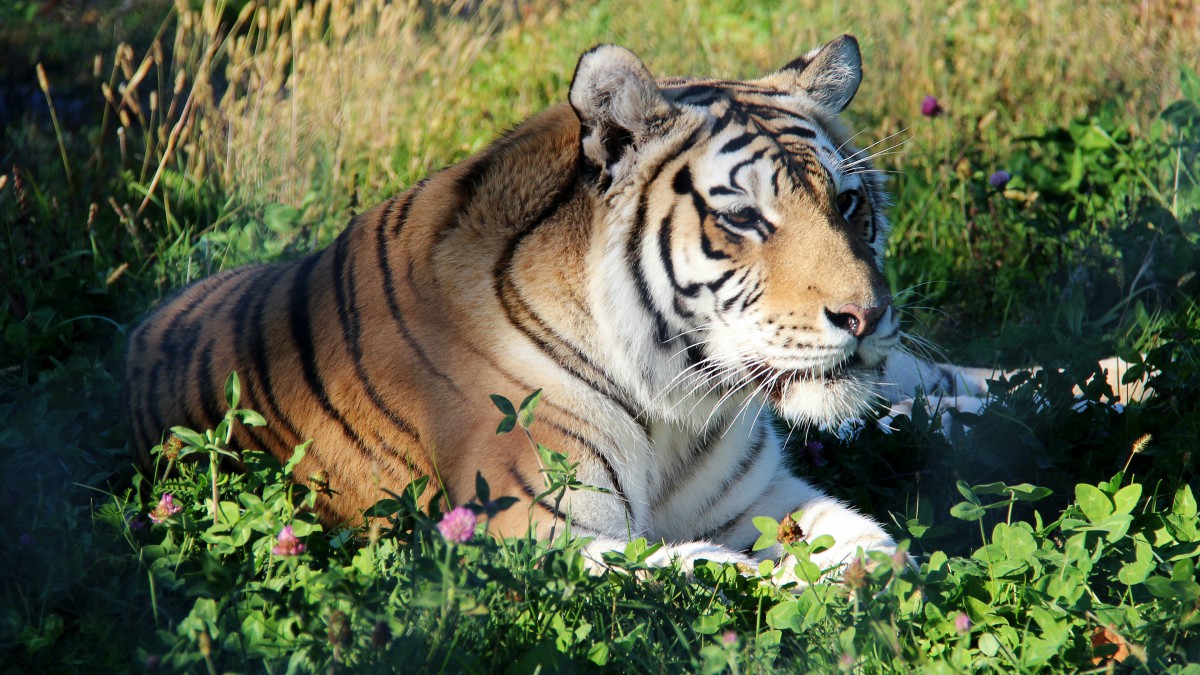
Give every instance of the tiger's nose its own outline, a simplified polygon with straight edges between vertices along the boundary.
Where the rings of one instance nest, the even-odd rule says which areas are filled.
[[[883,316],[890,304],[890,298],[886,298],[883,303],[868,308],[864,308],[857,304],[847,304],[834,311],[825,308],[825,316],[834,327],[847,331],[857,338],[861,339],[872,334],[876,329],[879,319]]]

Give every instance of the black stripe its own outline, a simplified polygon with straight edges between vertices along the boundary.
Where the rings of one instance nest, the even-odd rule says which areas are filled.
[[[169,357],[182,360],[192,358],[200,341],[207,333],[204,320],[210,321],[233,302],[241,298],[240,293],[245,293],[253,286],[253,282],[261,273],[262,267],[245,267],[221,275],[219,283],[214,285],[202,298],[208,299],[216,295],[221,295],[210,307],[193,321],[189,322],[182,316],[175,318],[164,336],[165,343],[167,333],[182,329],[187,331],[188,337],[180,349]],[[174,385],[181,391],[186,389],[191,383],[177,380]],[[177,374],[186,375],[187,367],[176,370]],[[219,402],[217,407],[210,412],[219,413],[221,407]],[[194,303],[188,312],[197,308]]]
[[[429,371],[461,395],[463,392],[447,374],[438,368],[412,333],[409,326],[400,309],[396,295],[396,288],[393,271],[388,254],[388,241],[386,228],[380,226],[376,231],[376,249],[382,277],[382,291],[390,313],[402,336]],[[408,199],[399,198],[392,200],[387,206],[383,215],[384,222],[390,220],[397,204],[401,204],[401,210],[393,229],[398,233],[407,221],[411,205],[417,197],[418,193],[415,188],[407,194]]]
[[[664,505],[668,504],[674,497],[681,487],[688,485],[687,479],[701,472],[693,465],[696,461],[711,454],[715,447],[722,439],[732,420],[718,419],[701,434],[693,438],[685,454],[679,461],[668,476],[661,481],[658,492],[652,503],[651,511],[657,510]]]
[[[144,354],[147,349],[146,337],[145,323],[134,335],[134,339],[131,343],[137,353]]]
[[[793,110],[767,104],[747,102],[739,102],[746,111],[759,116],[769,118],[788,117],[804,121],[809,121],[807,117]]]
[[[201,314],[195,321],[190,320],[193,312],[197,311],[201,304],[221,292],[221,284],[214,283],[212,287],[191,301],[182,312],[172,319],[171,323],[162,335],[162,349],[166,359],[159,363],[167,369],[167,374],[154,373],[155,380],[160,376],[169,381],[169,400],[173,402],[175,411],[190,410],[192,387],[195,383],[189,380],[193,357],[196,355],[196,347],[205,332],[202,322],[207,317],[211,317],[212,310],[205,314]],[[184,331],[181,345],[175,338],[176,331]]]
[[[641,249],[646,217],[646,203],[644,199],[639,205],[635,219],[632,235],[628,241],[626,253],[627,263],[634,274],[635,285],[643,308],[649,315],[654,325],[655,337],[660,349],[667,349],[666,344],[670,341],[671,335],[665,317],[654,302],[650,292],[642,261]]]
[[[543,212],[524,229],[509,241],[504,253],[493,268],[494,292],[510,322],[534,344],[567,372],[618,405],[632,418],[636,418],[637,412],[624,400],[616,396],[620,389],[603,368],[598,365],[589,355],[548,326],[524,300],[523,295],[511,279],[514,258],[522,242],[542,225],[550,220],[556,212],[572,199],[577,193],[572,186],[564,186]],[[566,357],[573,357],[582,367],[570,363]],[[530,326],[522,317],[527,317],[535,326]]]
[[[766,154],[767,150],[765,147],[757,151],[747,159],[740,162],[732,167],[729,173],[728,183],[737,185],[736,174],[744,167],[754,163],[761,159]]]
[[[718,252],[711,248],[711,243],[708,239],[703,225],[706,220],[711,218],[731,242],[737,244],[741,242],[743,238],[741,234],[722,225],[720,218],[716,217],[712,208],[698,191],[691,192],[693,206],[701,221],[701,228],[702,236],[701,247],[708,258],[715,259],[724,259],[729,257],[728,255]]]
[[[310,278],[320,259],[321,255],[312,255],[302,260],[296,269],[288,293],[289,302],[287,315],[292,341],[296,348],[299,356],[298,360],[306,383],[312,395],[317,398],[325,412],[331,417],[336,418],[337,414],[328,400],[323,383],[317,373],[316,354],[310,317],[309,305],[311,298],[309,291]],[[353,434],[352,430],[345,428],[347,435]]]
[[[746,298],[742,305],[742,310],[747,309],[750,305],[755,303],[763,294],[766,291],[761,282],[756,282],[750,293]]]
[[[736,120],[740,121],[745,119],[743,115],[738,114],[735,109],[731,107],[715,121],[710,132],[710,137],[715,137],[721,133],[728,125]]]
[[[473,356],[478,358],[506,378],[509,384],[518,391],[532,391],[538,387],[526,381],[518,374],[512,371],[510,366],[519,364],[511,364],[507,366],[497,361],[492,355],[477,348],[472,345],[465,345]],[[609,445],[615,447],[616,443],[606,429],[601,428],[567,409],[557,405],[552,400],[544,399],[539,405],[539,409],[552,409],[565,418],[572,424],[582,427],[587,427],[598,436],[604,436],[607,440]]]
[[[317,399],[326,414],[340,423],[345,434],[354,439],[361,445],[361,441],[355,432],[341,417],[330,401],[323,380],[318,371],[315,338],[311,321],[309,305],[312,299],[309,289],[312,276],[323,254],[307,257],[297,267],[288,292],[289,301],[287,315],[292,341],[296,347],[303,376],[312,396]]]
[[[755,440],[751,441],[750,452],[746,454],[738,466],[737,470],[733,472],[732,480],[736,480],[743,477],[748,472],[762,454],[762,450],[767,447],[767,432],[765,427],[761,425],[755,429]]]
[[[167,366],[172,369],[173,375],[170,379],[172,398],[178,405],[177,409],[184,409],[191,408],[188,404],[191,397],[191,387],[198,384],[189,378],[192,361],[197,351],[197,345],[206,332],[202,324],[198,323],[188,326],[188,330],[182,344],[178,346],[177,352],[169,357],[173,362]]]
[[[700,229],[701,241],[701,250],[706,257],[712,260],[725,260],[731,257],[727,254],[713,248],[711,240],[708,234],[708,228],[704,227],[703,222]]]
[[[770,88],[757,85],[745,81],[735,80],[713,79],[715,80],[707,80],[706,84],[710,86],[717,86],[736,89],[740,93],[758,94],[771,93],[775,90]]]
[[[777,227],[766,218],[760,216],[756,223],[757,227],[755,228],[763,238],[764,241],[770,236],[774,234],[777,230]]]
[[[458,194],[461,203],[470,202],[478,188],[482,186],[485,175],[491,168],[495,152],[503,143],[504,139],[500,138],[491,147],[470,160],[463,175],[457,180],[457,190],[452,192]],[[445,238],[446,234],[439,230],[437,237],[439,241]]]
[[[355,264],[348,259],[350,245],[346,242],[348,234],[344,232],[334,243],[334,281],[335,302],[343,332],[343,337],[347,345],[356,375],[371,401],[379,411],[392,422],[396,429],[419,442],[420,437],[416,429],[399,415],[385,403],[365,368],[360,340],[361,332],[361,318],[358,313],[357,290],[354,278]],[[380,230],[384,230],[385,224],[381,222],[376,225]]]
[[[201,352],[196,375],[196,384],[199,388],[201,408],[205,418],[205,429],[211,429],[215,427],[216,421],[223,417],[224,400],[223,393],[218,395],[216,382],[221,376],[213,371],[213,352],[216,345],[216,338],[209,340]]]
[[[289,449],[299,442],[299,433],[292,427],[296,442],[288,443],[278,429],[278,424],[286,422],[272,396],[258,394],[259,385],[268,367],[265,357],[260,355],[257,350],[251,350],[248,330],[254,329],[256,338],[262,329],[259,321],[263,308],[282,272],[281,267],[266,267],[257,279],[252,291],[246,290],[232,308],[232,316],[236,318],[233,324],[233,341],[235,362],[244,372],[240,373],[243,392],[243,402],[250,405],[264,416],[270,422],[263,430],[276,440],[268,444],[263,443],[258,430],[245,429],[262,450],[269,451],[274,447],[281,453]],[[261,408],[260,404],[267,405],[266,409]],[[256,299],[258,304],[251,307]]]
[[[267,299],[275,294],[275,288],[284,276],[284,272],[294,265],[288,267],[272,268],[273,276],[265,287],[261,289],[257,296],[258,301],[251,309],[251,318],[249,322],[253,329],[252,335],[251,358],[248,362],[254,364],[262,384],[263,400],[270,410],[264,412],[281,423],[291,434],[293,438],[290,442],[286,442],[278,449],[282,452],[307,440],[289,416],[283,413],[272,383],[272,365],[267,349],[266,335],[268,328],[264,322]]]
[[[382,223],[389,228],[391,236],[398,236],[408,219],[408,214],[411,203],[415,201],[418,194],[429,182],[429,178],[424,178],[417,182],[408,192],[390,199],[381,218]],[[389,223],[392,218],[396,204],[401,202],[404,204],[400,216]]]
[[[200,390],[200,402],[209,425],[215,425],[217,420],[223,418],[226,405],[223,386],[229,376],[229,372],[216,372],[212,363],[212,352],[216,346],[216,339],[208,342],[201,354],[196,383]],[[217,303],[216,307],[210,312],[210,316],[230,306],[239,306],[244,298],[250,297],[254,291],[254,282],[262,273],[262,268],[243,268],[239,271],[241,278]],[[241,314],[231,317],[234,325],[234,336],[241,323]],[[226,368],[232,370],[239,368],[241,364],[235,362],[232,366],[225,364]],[[200,329],[193,332],[199,337]]]
[[[685,297],[677,293],[672,302],[672,308],[676,315],[684,319],[690,319],[694,317],[695,313],[689,309],[685,303]],[[698,293],[699,286],[695,285]]]
[[[790,135],[811,139],[816,137],[816,133],[811,129],[805,127],[795,126],[790,126],[778,130],[773,133],[777,136]]]
[[[726,497],[730,490],[735,485],[748,474],[750,470],[760,457],[766,445],[767,437],[764,427],[760,425],[755,430],[756,434],[747,452],[729,477],[724,480],[716,493],[710,497],[707,510],[713,508]]]
[[[530,501],[547,511],[556,518],[561,520],[565,520],[564,514],[552,505],[544,500],[536,500],[538,493],[518,469],[515,464],[508,465],[508,474],[517,482],[520,489]]]
[[[629,269],[633,271],[635,283],[643,309],[649,314],[654,326],[659,349],[670,349],[667,345],[671,337],[665,318],[653,301],[642,263],[641,247],[646,225],[646,212],[648,207],[649,193],[661,173],[670,162],[676,159],[679,151],[692,146],[703,130],[698,128],[672,152],[666,154],[662,160],[650,171],[638,207],[630,236],[626,244],[626,259]]]
[[[145,413],[148,418],[146,421],[149,427],[146,433],[148,445],[144,448],[148,452],[154,444],[154,435],[156,431],[161,437],[161,433],[166,427],[162,415],[161,400],[154,395],[160,387],[154,373],[159,368],[157,363],[144,382],[139,409]],[[163,357],[159,356],[160,362]]]
[[[151,446],[148,442],[145,420],[146,416],[143,411],[135,412],[131,411],[126,414],[129,421],[129,428],[132,439],[135,452],[140,456],[144,454],[148,457]]]
[[[266,297],[264,293],[264,298],[256,307],[257,312],[254,350],[256,359],[255,363],[260,365],[260,371],[263,384],[264,398],[278,420],[293,434],[294,441],[281,447],[279,456],[281,460],[291,456],[290,450],[305,441],[310,440],[312,436],[304,435],[294,421],[282,409],[282,402],[276,394],[272,381],[273,362],[269,359],[266,339],[268,326],[264,324]],[[341,485],[345,475],[339,470],[339,464],[325,465],[316,453],[311,453],[307,456],[310,464],[319,464],[321,468],[327,472],[329,481]],[[281,271],[295,271],[297,265],[293,263]],[[282,331],[282,327],[278,327],[273,333],[272,337],[278,337]],[[297,395],[296,391],[292,390],[288,392],[288,400]],[[275,281],[275,285],[279,284],[285,277],[281,274]],[[276,315],[267,318],[278,320],[280,316]]]
[[[685,195],[691,192],[694,185],[689,165],[686,164],[677,171],[672,183],[672,188],[677,195]]]
[[[725,186],[714,186],[708,190],[710,196],[723,195],[733,196],[739,194],[738,191]]]
[[[739,300],[747,296],[748,289],[746,287],[742,287],[735,295],[725,300],[721,306],[721,310],[725,312],[729,311]]]
[[[326,415],[340,426],[345,436],[358,446],[360,451],[374,461],[378,461],[382,469],[397,477],[405,477],[396,472],[393,463],[379,461],[380,458],[332,402],[319,371],[309,306],[311,299],[309,288],[311,277],[321,256],[312,256],[302,262],[297,270],[290,289],[288,318],[293,341],[299,353],[299,359],[304,380],[311,394],[317,401]],[[381,442],[382,447],[403,462],[413,475],[423,475],[423,471],[416,467],[406,455],[385,443]],[[337,274],[337,268],[333,265],[332,274]]]
[[[716,527],[706,531],[697,537],[698,539],[713,540],[720,542],[719,535],[724,534],[730,529],[749,515],[751,515],[752,511],[760,505],[755,501],[735,515]],[[770,490],[773,484],[763,491],[764,494]],[[750,543],[747,547],[752,547],[754,543]]]
[[[688,86],[675,91],[666,91],[677,104],[685,105],[706,106],[728,97],[726,92],[716,87],[705,84]]]
[[[734,280],[734,284],[739,286],[742,285],[749,276],[751,272],[751,268],[747,267],[741,269],[738,273],[738,277]]]
[[[197,345],[206,331],[200,323],[220,309],[242,287],[255,275],[250,272],[255,268],[242,268],[241,270],[227,271],[205,281],[213,286],[192,300],[171,321],[160,337],[160,348],[162,355],[150,372],[149,379],[151,386],[146,389],[145,405],[153,407],[156,421],[160,426],[172,422],[178,424],[184,420],[171,420],[164,422],[159,414],[164,401],[170,401],[174,412],[182,412],[190,409],[192,386],[202,384],[189,381],[188,377]],[[215,306],[192,322],[188,320],[204,302],[219,292],[234,275],[239,275],[243,278],[218,301]],[[186,329],[186,337],[183,345],[176,345],[175,332]]]
[[[685,337],[685,342],[687,343],[685,371],[686,370],[696,367],[703,361],[704,357],[703,348],[698,344],[692,342]]]
[[[522,141],[537,133],[537,129],[522,123],[509,129],[492,142],[481,152],[468,159],[465,173],[456,182],[456,189],[448,192],[457,195],[459,204],[464,205],[474,199],[476,193],[490,177],[494,164],[503,164],[504,154]],[[452,218],[438,229],[435,235],[435,242],[440,244],[461,222],[458,218]]]
[[[629,503],[617,473],[606,455],[594,444],[587,438],[573,429],[563,426],[552,421],[545,422],[560,433],[569,437],[581,445],[599,461],[606,472],[613,487],[613,494],[624,503]]]
[[[620,389],[607,373],[588,355],[577,346],[564,338],[544,322],[524,300],[516,285],[506,277],[497,277],[495,281],[497,298],[510,323],[566,372],[619,405],[631,418],[637,414],[625,401],[614,396]]]
[[[735,273],[737,271],[731,268],[715,280],[706,284],[708,289],[715,294]]]
[[[182,330],[183,325],[194,311],[208,298],[211,291],[204,293],[197,291],[197,295],[191,300],[173,317],[171,321],[163,331],[159,340],[159,347],[169,359],[174,359],[180,356],[174,345],[174,336],[177,331]],[[159,313],[170,306],[172,302],[153,314],[151,319],[156,319]],[[198,282],[180,292],[184,293],[203,282]],[[215,280],[211,279],[207,281],[215,283]]]
[[[146,431],[147,443],[144,447],[147,453],[154,444],[152,431],[162,432],[166,427],[161,414],[163,409],[163,397],[155,394],[161,390],[161,372],[166,368],[175,365],[173,360],[169,360],[165,355],[160,353],[144,379],[138,403],[130,402],[132,406],[144,412],[149,418],[148,423],[151,429]]]
[[[589,421],[580,417],[573,412],[555,404],[552,400],[544,398],[539,405],[539,409],[548,408],[552,409],[566,418],[571,423],[579,427],[588,427],[598,435],[604,435],[607,439],[610,446],[616,446],[616,443],[606,430],[598,427]],[[524,391],[533,391],[533,387],[509,375],[510,379],[522,387]],[[589,447],[596,447],[593,445],[589,443]],[[497,369],[503,370],[497,365]]]
[[[334,275],[335,300],[343,328],[343,335],[350,350],[351,360],[354,364],[356,374],[375,407],[387,417],[398,431],[410,437],[417,443],[421,442],[420,434],[412,425],[384,402],[363,364],[360,340],[361,332],[361,318],[357,310],[357,285],[354,280],[354,270],[358,268],[353,261],[346,261],[350,242],[344,242],[340,236],[335,246]],[[435,470],[434,466],[420,467],[414,462],[410,451],[403,452],[391,444],[379,430],[375,429],[381,448],[402,461],[413,475],[431,475]],[[376,225],[381,233],[386,227],[385,221]]]
[[[676,276],[674,264],[671,253],[671,235],[672,217],[669,213],[660,224],[658,241],[659,245],[659,255],[666,274],[677,293],[681,293],[689,298],[693,298],[697,296],[701,288],[700,284],[689,284],[685,286],[680,284]]]
[[[719,149],[718,154],[727,154],[735,152],[745,147],[754,141],[758,136],[755,134],[748,132],[740,136],[734,138],[727,142]]]

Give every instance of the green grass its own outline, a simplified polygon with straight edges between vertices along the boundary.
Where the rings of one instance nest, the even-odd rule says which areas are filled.
[[[1069,3],[869,4],[855,10],[829,3],[671,2],[648,12],[622,2],[486,4],[481,7],[331,3],[324,14],[287,2],[259,18],[253,5],[203,3],[179,16],[148,15],[131,35],[162,35],[158,46],[112,48],[96,37],[101,65],[79,47],[72,21],[3,14],[0,38],[33,61],[47,60],[51,101],[62,101],[68,82],[89,88],[87,124],[51,126],[48,115],[4,128],[0,201],[0,475],[0,665],[2,671],[409,671],[609,669],[623,671],[967,671],[1075,672],[1095,668],[1192,672],[1200,659],[1196,455],[1200,447],[1200,81],[1183,66],[1200,62],[1195,12],[1129,5],[1080,9]],[[246,474],[217,474],[221,516],[212,518],[210,462],[184,463],[172,481],[150,486],[132,471],[119,400],[120,353],[127,330],[158,299],[186,282],[241,263],[291,257],[328,242],[354,212],[477,150],[513,123],[563,97],[577,53],[598,41],[622,42],[642,54],[654,72],[754,76],[846,30],[862,39],[867,78],[849,116],[868,144],[897,132],[904,142],[881,166],[896,172],[888,275],[908,306],[909,328],[959,361],[1010,366],[1042,362],[1065,370],[996,385],[994,406],[943,434],[936,419],[901,417],[890,435],[869,426],[852,444],[818,434],[824,453],[796,450],[796,469],[892,525],[921,563],[914,571],[881,559],[871,572],[791,594],[717,567],[700,569],[694,584],[673,570],[644,569],[646,544],[634,543],[606,576],[588,575],[573,543],[477,538],[450,545],[407,493],[376,507],[389,525],[361,532],[325,531],[298,507],[313,494],[268,459],[255,456]],[[1078,407],[1069,389],[1088,382],[1098,359],[1116,352],[1156,369],[1154,399],[1118,411],[1094,385]],[[284,524],[291,524],[308,549],[296,557],[270,555]],[[160,526],[145,519],[166,491],[184,508]],[[931,119],[918,113],[924,95],[937,95],[947,113]],[[1003,189],[987,181],[1000,168],[1014,177]],[[560,464],[555,486],[570,483],[570,465]]]

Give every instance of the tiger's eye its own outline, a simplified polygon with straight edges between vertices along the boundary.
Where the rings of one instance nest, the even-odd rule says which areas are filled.
[[[856,193],[852,190],[848,190],[838,194],[836,198],[836,205],[841,213],[845,214],[856,204]]]
[[[744,207],[724,214],[725,219],[732,224],[739,226],[744,226],[749,225],[761,218],[757,211],[751,208]]]

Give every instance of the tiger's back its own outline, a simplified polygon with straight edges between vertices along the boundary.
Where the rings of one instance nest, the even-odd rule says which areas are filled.
[[[536,221],[580,216],[579,195],[573,195],[578,123],[568,107],[562,105],[526,122],[480,155],[436,175],[412,189],[358,216],[328,248],[294,261],[234,269],[190,285],[150,315],[131,337],[126,377],[134,443],[144,463],[165,428],[177,424],[210,429],[224,414],[222,383],[231,371],[240,374],[243,407],[259,410],[270,423],[264,428],[237,427],[236,445],[260,448],[286,460],[296,446],[312,438],[314,449],[301,464],[297,476],[321,475],[338,498],[318,502],[326,518],[348,521],[382,495],[381,488],[397,491],[417,476],[439,476],[452,496],[472,494],[475,471],[457,467],[482,467],[509,439],[495,436],[486,393],[532,391],[521,363],[498,364],[491,341],[502,341],[512,328],[493,294],[505,265],[506,244]],[[490,421],[477,428],[461,423],[472,418]],[[490,326],[479,317],[495,316]]]

